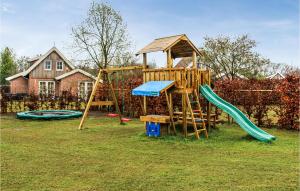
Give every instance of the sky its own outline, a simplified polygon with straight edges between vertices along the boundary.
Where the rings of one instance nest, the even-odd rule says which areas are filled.
[[[300,66],[299,33],[299,0],[186,0],[182,1],[178,0],[108,0],[99,2],[106,2],[112,5],[115,10],[119,11],[127,25],[129,35],[133,45],[132,49],[135,53],[156,38],[172,35],[181,34],[186,34],[197,47],[203,46],[204,41],[203,37],[209,37],[228,36],[234,38],[240,35],[247,34],[258,43],[255,49],[258,53],[276,63],[284,63],[296,66]],[[25,56],[32,57],[38,54],[42,54],[46,52],[54,45],[59,49],[70,59],[75,59],[79,56],[74,53],[74,49],[71,48],[72,43],[71,28],[82,22],[87,15],[87,11],[92,1],[87,0],[0,0],[1,3],[0,8],[1,15],[0,24],[0,48],[2,49],[7,46],[13,49],[17,56]],[[149,55],[148,60],[155,62],[159,65],[164,64],[166,59],[162,53]]]

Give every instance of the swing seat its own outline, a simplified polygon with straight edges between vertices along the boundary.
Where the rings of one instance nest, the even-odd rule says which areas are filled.
[[[128,122],[132,120],[128,118],[127,118],[122,118],[121,121],[124,122]]]
[[[120,115],[114,113],[110,113],[106,115],[109,117],[116,117]]]

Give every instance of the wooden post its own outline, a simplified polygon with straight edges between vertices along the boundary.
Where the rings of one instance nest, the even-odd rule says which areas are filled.
[[[145,53],[143,53],[143,66],[145,70],[147,67],[147,54]],[[146,96],[143,96],[144,101],[143,99],[144,104],[143,102],[144,106],[144,112],[146,116],[147,112],[147,101]],[[146,78],[144,74],[143,76],[143,82],[145,83],[146,82]]]
[[[182,109],[183,117],[182,115],[183,119],[183,132],[185,137],[187,137],[188,133],[187,132],[187,111],[186,106],[187,108],[186,99],[187,99],[186,96],[185,91],[186,93],[186,70],[184,70],[183,73],[184,78],[182,79],[183,81],[183,86],[184,90],[182,96]]]
[[[208,129],[209,132],[211,129],[211,104],[212,103],[208,102],[207,115]],[[209,69],[208,72],[208,85],[211,86],[211,74]]]
[[[196,53],[197,52],[193,51],[192,56],[192,62],[193,66],[191,67],[196,68],[197,68],[196,63],[197,65],[196,61],[197,63],[196,58]]]
[[[208,102],[207,115],[208,128],[210,132],[211,126],[211,106],[210,102]]]
[[[143,105],[144,115],[147,115],[147,97],[145,96],[143,96]],[[147,54],[145,53],[143,53],[143,69],[147,69]],[[147,82],[146,81],[146,76],[144,72],[143,74],[143,83]],[[144,126],[146,130],[146,124],[148,123],[144,122]]]
[[[173,108],[172,94],[173,93],[169,93],[169,100],[171,108]]]
[[[183,125],[182,123],[183,127],[183,133],[186,138],[187,136],[187,119],[186,104],[186,96],[183,92],[182,97],[182,113]]]
[[[197,64],[196,57],[196,53],[194,50],[192,53],[192,65],[193,71],[192,75],[193,79],[193,89],[197,89],[197,92],[199,87],[197,86],[199,85],[198,82],[198,77]]]
[[[100,68],[98,75],[96,79],[96,81],[93,87],[93,89],[90,96],[89,100],[85,109],[84,114],[81,120],[80,124],[78,128],[79,129],[81,130],[84,122],[88,114],[91,104],[93,101],[94,97],[96,93],[96,90],[99,84],[101,77],[102,70]]]
[[[142,109],[143,115],[146,115],[146,112],[144,108],[143,102],[140,96],[139,97],[139,101]]]
[[[168,108],[170,117],[171,124],[173,128],[174,133],[176,136],[176,130],[173,117],[173,108],[171,107],[169,97],[166,90],[165,89],[165,94]]]
[[[173,60],[171,54],[171,49],[170,49],[168,50],[167,51],[167,68],[173,68]]]

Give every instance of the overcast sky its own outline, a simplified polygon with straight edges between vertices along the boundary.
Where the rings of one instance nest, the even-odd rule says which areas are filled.
[[[265,57],[276,63],[286,63],[292,65],[299,65],[299,0],[293,0],[183,0],[107,0],[116,10],[120,12],[124,20],[127,24],[129,34],[134,45],[133,49],[135,52],[156,38],[178,34],[187,34],[197,47],[203,46],[203,36],[216,37],[219,35],[226,35],[232,37],[236,37],[242,34],[247,34],[259,43],[256,50]],[[1,5],[0,9],[1,13],[0,34],[1,49],[6,46],[13,48],[18,56],[27,56],[31,57],[48,51],[54,44],[70,59],[77,59],[70,47],[72,43],[71,32],[71,27],[81,22],[85,17],[91,1],[84,0],[1,0]],[[161,64],[165,58],[160,54],[154,54],[148,60],[155,61]]]

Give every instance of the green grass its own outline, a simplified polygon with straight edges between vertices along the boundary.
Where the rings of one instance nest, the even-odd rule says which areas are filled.
[[[80,119],[56,121],[26,121],[18,120],[11,116],[1,116],[1,190],[114,190],[263,190],[299,190],[299,138],[297,132],[272,129],[266,129],[270,133],[277,136],[278,140],[271,144],[262,143],[250,138],[239,128],[235,125],[224,125],[210,133],[209,139],[194,140],[193,138],[187,139],[180,137],[149,138],[144,135],[143,123],[135,120],[121,127],[116,119],[101,117],[90,117],[85,126],[90,128],[81,131],[76,129]]]

